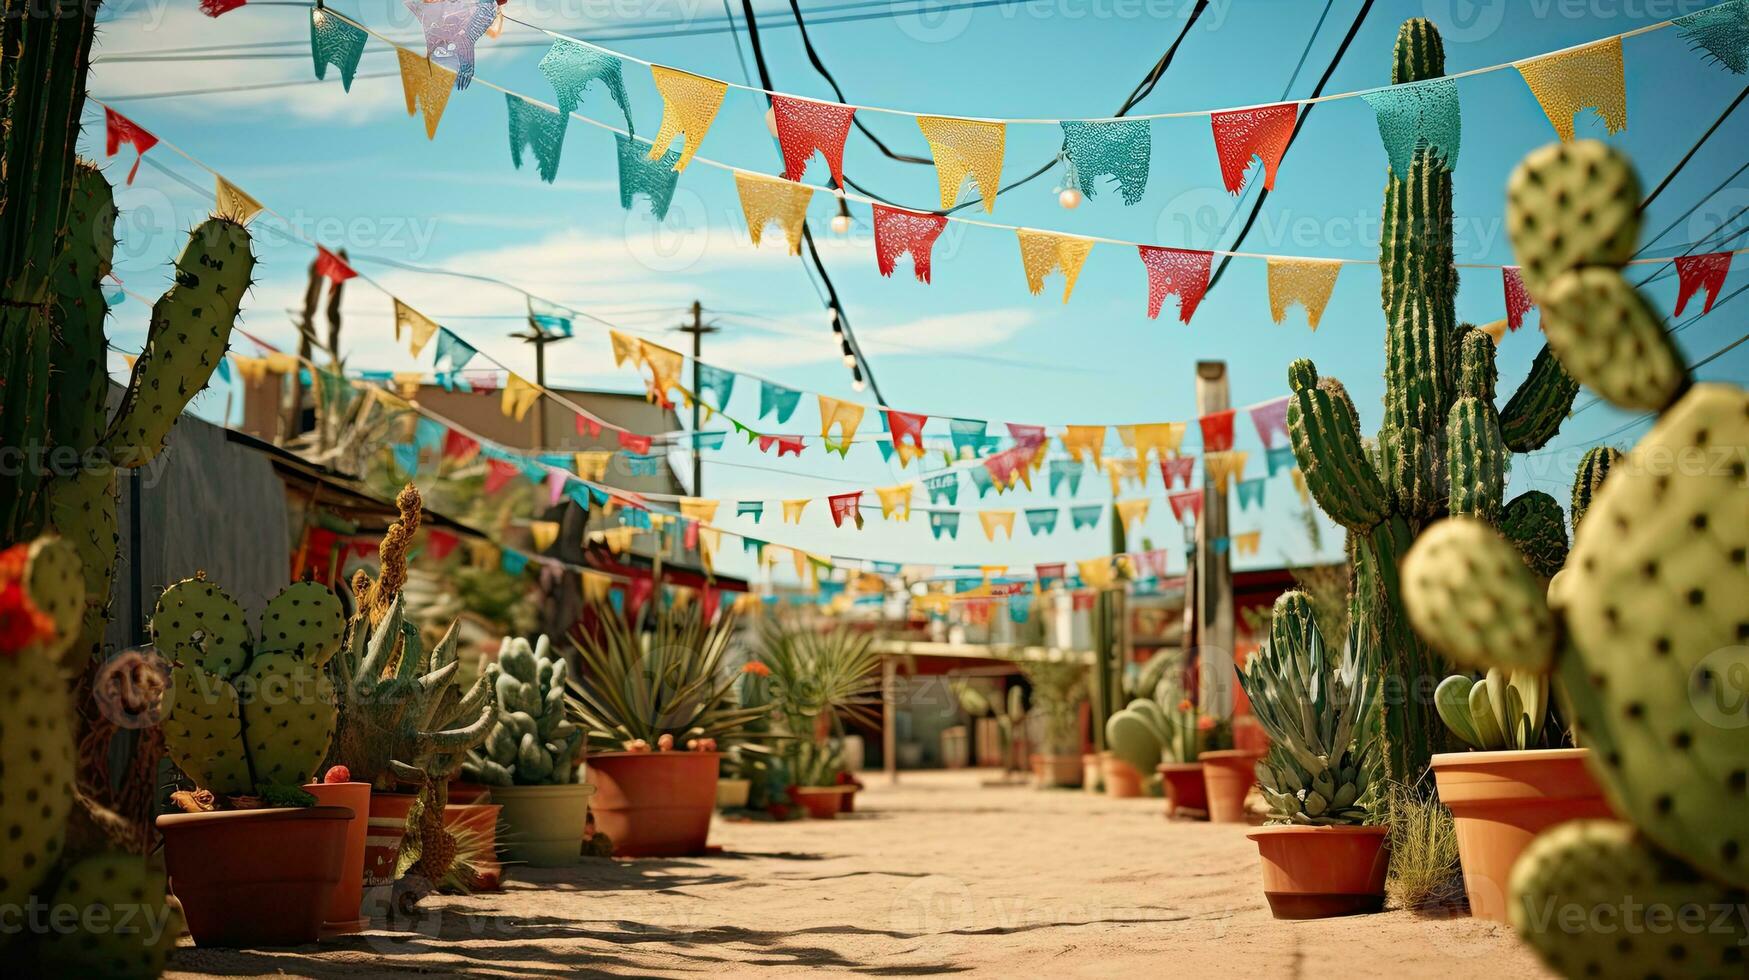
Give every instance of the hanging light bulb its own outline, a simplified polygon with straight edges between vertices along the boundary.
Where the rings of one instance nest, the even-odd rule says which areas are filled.
[[[1061,190],[1058,196],[1060,207],[1071,210],[1075,209],[1082,203],[1083,195],[1078,189],[1072,187]]]
[[[860,392],[866,389],[866,383],[861,377],[853,378],[852,387],[854,391]]]
[[[765,122],[769,132],[774,137],[778,136],[775,108],[768,106],[765,115]]]
[[[847,204],[841,193],[838,197],[838,212],[831,220],[831,228],[834,233],[840,235],[846,234],[851,230],[852,221],[847,208]]]
[[[857,362],[854,354],[849,353],[845,353],[842,359],[846,366],[851,367],[855,367]]]

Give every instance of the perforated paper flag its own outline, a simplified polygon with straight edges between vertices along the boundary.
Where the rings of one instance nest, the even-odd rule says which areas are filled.
[[[1144,120],[1098,122],[1065,121],[1060,124],[1064,133],[1063,152],[1069,168],[1066,184],[1075,187],[1088,197],[1095,197],[1100,175],[1110,175],[1117,182],[1125,205],[1135,205],[1144,195],[1148,176],[1151,150],[1151,122]]]
[[[962,183],[968,175],[973,178],[986,212],[992,212],[999,189],[1005,144],[1005,128],[1003,123],[935,116],[918,116],[917,122],[931,149],[938,178],[941,208],[950,208],[956,203]]]
[[[1015,511],[988,511],[979,511],[979,518],[987,540],[995,541],[995,532],[999,529],[1003,531],[1008,538],[1012,540]]]
[[[683,147],[673,169],[682,172],[691,161],[720,108],[726,93],[726,85],[721,81],[654,64],[651,68],[655,85],[663,100],[663,114],[660,128],[646,156],[653,160],[661,157],[676,139],[683,139]]]
[[[1260,440],[1266,448],[1273,448],[1276,435],[1286,436],[1288,432],[1286,418],[1289,396],[1282,396],[1251,408],[1249,413]]]
[[[1225,188],[1232,194],[1239,194],[1254,156],[1262,159],[1264,170],[1264,187],[1272,190],[1278,166],[1293,133],[1298,107],[1295,102],[1211,114],[1211,126]]]
[[[488,32],[498,13],[497,4],[492,0],[405,0],[405,6],[421,24],[427,47],[427,57],[455,69],[457,89],[465,89],[473,79],[475,67],[475,43]]]
[[[902,521],[908,521],[910,515],[914,484],[907,483],[901,485],[876,489],[875,493],[879,499],[883,518]]]
[[[509,144],[514,165],[521,169],[524,148],[531,150],[537,162],[540,178],[549,184],[555,181],[569,117],[511,94],[506,94]]]
[[[648,385],[650,397],[662,402],[667,402],[667,392],[677,386],[680,374],[684,364],[684,357],[680,353],[645,340],[639,339],[639,359],[651,369],[651,376]]]
[[[769,414],[774,414],[776,423],[785,423],[790,419],[799,403],[800,392],[765,381],[761,381],[759,418],[763,420]]]
[[[1106,508],[1101,504],[1091,504],[1074,507],[1070,509],[1072,528],[1077,530],[1094,527],[1098,524]]]
[[[1239,482],[1237,486],[1237,497],[1241,510],[1248,510],[1254,506],[1260,507],[1264,505],[1267,482],[1265,478],[1259,477]]]
[[[1116,580],[1111,558],[1092,559],[1077,561],[1077,570],[1082,583],[1089,588],[1100,590],[1111,588]]]
[[[687,497],[678,500],[678,508],[682,516],[691,521],[707,523],[711,523],[715,521],[720,504],[719,500]]]
[[[1069,495],[1073,496],[1078,493],[1078,488],[1085,464],[1078,460],[1055,459],[1050,461],[1049,476],[1049,491],[1052,496],[1057,496],[1060,486],[1066,482],[1069,488]]]
[[[1378,128],[1393,172],[1400,178],[1408,178],[1411,161],[1418,150],[1425,148],[1449,170],[1455,169],[1460,145],[1461,125],[1457,82],[1448,78],[1436,78],[1410,84],[1400,84],[1366,94],[1363,98],[1375,111]]]
[[[1158,317],[1166,296],[1176,294],[1179,298],[1179,320],[1187,325],[1206,292],[1211,270],[1212,252],[1187,250],[1141,245],[1137,250],[1146,270],[1149,287],[1147,308],[1150,320]]]
[[[1520,268],[1515,266],[1507,266],[1502,268],[1504,299],[1508,324],[1511,330],[1518,330],[1522,325],[1525,314],[1535,305],[1524,284]]]
[[[1284,258],[1269,257],[1267,261],[1267,275],[1269,299],[1272,318],[1275,323],[1281,323],[1289,306],[1297,303],[1305,309],[1309,327],[1315,330],[1331,295],[1342,263],[1335,260]]]
[[[1053,507],[1046,508],[1031,508],[1024,511],[1029,531],[1033,535],[1048,534],[1054,532],[1060,512],[1059,508]]]
[[[751,517],[756,524],[762,519],[764,506],[762,501],[739,501],[737,504],[736,517]]]
[[[997,441],[987,433],[988,424],[985,420],[965,419],[949,419],[949,426],[954,455],[960,458],[974,458],[994,449]]]
[[[532,542],[537,552],[545,552],[555,543],[560,529],[559,523],[552,521],[537,520],[530,522],[529,529]]]
[[[105,136],[106,156],[113,157],[122,144],[131,144],[136,152],[136,158],[127,175],[126,183],[132,185],[144,153],[157,144],[158,138],[112,109],[105,107],[105,117],[106,131]]]
[[[799,523],[806,506],[810,501],[805,499],[791,499],[782,501],[783,519],[785,523]]]
[[[872,206],[875,250],[878,268],[883,276],[892,277],[898,256],[907,253],[911,254],[917,281],[925,283],[931,282],[931,262],[933,245],[947,225],[946,216],[913,212],[877,204]]]
[[[1193,472],[1195,461],[1195,456],[1177,456],[1159,461],[1165,488],[1170,490],[1181,482],[1185,488],[1192,487]]]
[[[1215,486],[1220,493],[1227,493],[1234,478],[1242,476],[1248,456],[1246,451],[1226,451],[1227,452],[1204,453],[1203,460],[1205,475]]]
[[[1676,19],[1675,23],[1681,36],[1694,47],[1703,50],[1734,73],[1742,74],[1749,70],[1749,0],[1728,0]]]
[[[1231,449],[1234,439],[1234,422],[1235,410],[1229,409],[1199,417],[1199,424],[1204,452],[1218,452]]]
[[[215,176],[215,202],[214,215],[227,218],[245,225],[264,208],[262,204],[221,176]]]
[[[898,455],[902,467],[924,454],[923,429],[928,417],[922,414],[883,409],[883,419],[891,438],[891,446]]]
[[[316,257],[314,261],[314,271],[337,285],[357,276],[356,272],[345,259],[318,244]]]
[[[1254,530],[1231,536],[1232,548],[1237,555],[1256,555],[1260,549],[1261,531]]]
[[[349,91],[367,40],[366,32],[320,8],[311,10],[311,43],[315,75],[318,80],[324,79],[327,66],[332,65],[339,68],[344,90]]]
[[[659,160],[649,160],[641,146],[625,136],[616,134],[620,202],[623,209],[631,209],[635,194],[644,194],[649,201],[652,215],[659,221],[666,218],[679,178],[675,165],[678,160],[678,152],[671,151]]]
[[[817,150],[825,159],[837,185],[843,185],[842,164],[844,146],[855,112],[853,107],[774,94],[770,99],[777,136],[785,163],[783,178],[790,181],[801,181],[809,161]]]
[[[406,109],[409,117],[422,110],[428,139],[433,139],[457,76],[455,72],[408,49],[396,48]]]
[[[588,83],[599,82],[623,113],[628,132],[635,132],[628,98],[623,81],[621,63],[617,57],[581,44],[567,38],[557,38],[537,67],[553,86],[558,107],[566,114],[576,112]]]
[[[849,519],[853,521],[855,527],[860,530],[863,526],[863,520],[860,511],[861,490],[828,496],[828,502],[831,516],[835,527],[842,527],[844,520]]]
[[[820,394],[819,405],[821,420],[821,434],[825,452],[837,451],[843,458],[847,453],[864,413],[864,406]],[[840,432],[836,443],[831,437],[831,431],[836,426]]]
[[[629,359],[633,364],[638,363],[639,351],[639,339],[615,330],[609,330],[612,353],[616,367],[623,367]]]
[[[1179,451],[1186,426],[1181,422],[1139,424],[1129,427],[1132,433],[1131,444],[1137,455],[1138,461],[1144,461],[1152,454],[1156,454],[1162,459]]]
[[[1679,256],[1674,260],[1679,279],[1679,292],[1673,316],[1681,316],[1690,297],[1703,288],[1707,294],[1702,314],[1709,313],[1726,280],[1733,256],[1731,252],[1720,252],[1702,255]]]
[[[956,505],[959,486],[959,474],[955,471],[949,471],[925,479],[924,484],[931,504],[945,501],[949,506]]]
[[[710,365],[696,364],[697,384],[700,396],[708,391],[715,401],[715,406],[719,411],[728,405],[737,375],[733,372]]]
[[[1135,528],[1146,520],[1150,502],[1148,498],[1134,498],[1117,501],[1115,505],[1117,514],[1127,531],[1133,532]]]
[[[1574,116],[1584,108],[1594,108],[1605,123],[1608,132],[1616,133],[1625,129],[1627,121],[1621,38],[1617,36],[1586,46],[1519,62],[1515,64],[1562,141],[1574,140]]]
[[[1105,425],[1068,425],[1061,437],[1062,446],[1077,463],[1090,457],[1096,466],[1101,465],[1103,444],[1105,439]]]
[[[737,171],[733,176],[747,223],[750,237],[755,247],[760,244],[765,224],[775,221],[784,234],[790,255],[799,255],[808,206],[814,191],[812,186],[766,176]]]
[[[1283,446],[1269,449],[1266,454],[1266,460],[1269,476],[1273,477],[1280,471],[1284,469],[1291,469],[1297,466],[1297,461],[1291,446]]]
[[[1052,270],[1061,270],[1065,279],[1063,302],[1067,303],[1082,265],[1095,243],[1089,239],[1021,228],[1016,230],[1027,286],[1034,296],[1041,292],[1045,278]]]
[[[958,512],[928,511],[928,516],[933,539],[939,540],[944,533],[951,539],[957,539],[960,515]]]
[[[992,488],[996,487],[996,483],[990,473],[984,467],[975,467],[964,471],[978,492],[979,499],[984,498]],[[1001,487],[998,492],[1001,492],[1007,488]]]
[[[1200,489],[1177,492],[1169,495],[1168,500],[1176,520],[1182,523],[1187,523],[1185,515],[1189,514],[1189,524],[1199,519],[1202,511],[1204,496],[1204,491]]]
[[[574,453],[574,469],[579,477],[594,482],[600,482],[604,479],[613,454],[609,451],[601,450],[587,450]]]

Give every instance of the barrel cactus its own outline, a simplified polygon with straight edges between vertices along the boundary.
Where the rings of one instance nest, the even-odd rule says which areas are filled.
[[[1590,749],[1589,765],[1621,820],[1567,824],[1539,837],[1522,856],[1510,880],[1511,918],[1522,935],[1556,971],[1569,975],[1741,974],[1749,927],[1733,915],[1710,929],[1596,933],[1595,916],[1575,928],[1547,913],[1565,906],[1618,909],[1662,901],[1671,909],[1740,907],[1749,886],[1749,833],[1742,818],[1749,744],[1740,679],[1749,669],[1749,489],[1741,447],[1749,444],[1749,392],[1731,384],[1692,383],[1673,344],[1620,273],[1637,230],[1637,183],[1626,160],[1602,143],[1575,143],[1536,151],[1515,170],[1509,188],[1508,225],[1533,298],[1542,303],[1550,340],[1575,375],[1616,405],[1658,409],[1654,426],[1593,491],[1566,565],[1548,587],[1491,527],[1459,518],[1429,529],[1402,567],[1406,605],[1416,629],[1452,657],[1470,665],[1550,673],[1578,743]]]
[[[574,760],[582,744],[583,731],[566,718],[566,693],[567,661],[550,655],[549,638],[543,634],[532,647],[525,638],[504,638],[497,662],[487,667],[487,675],[495,691],[500,709],[497,722],[481,747],[472,751],[462,770],[466,778],[488,785],[544,785],[576,782]]]
[[[1269,753],[1255,767],[1261,790],[1276,820],[1299,825],[1353,825],[1368,822],[1378,761],[1377,745],[1365,736],[1366,721],[1375,707],[1380,687],[1366,645],[1369,632],[1358,622],[1351,626],[1349,642],[1340,652],[1326,644],[1313,616],[1310,596],[1294,590],[1281,596],[1274,607],[1269,640],[1238,672],[1239,680],[1258,720],[1271,737]]]
[[[1384,698],[1384,763],[1391,779],[1416,783],[1443,735],[1428,699],[1415,693],[1431,689],[1447,671],[1440,657],[1412,631],[1404,614],[1397,566],[1421,529],[1450,513],[1465,513],[1490,522],[1502,520],[1512,505],[1503,502],[1506,452],[1525,452],[1548,443],[1569,410],[1578,387],[1546,349],[1503,409],[1493,408],[1495,375],[1491,337],[1456,322],[1457,273],[1453,257],[1452,178],[1447,156],[1432,146],[1417,148],[1404,176],[1390,170],[1385,189],[1381,249],[1382,305],[1386,316],[1384,421],[1375,442],[1361,439],[1355,407],[1340,382],[1320,375],[1308,359],[1290,366],[1289,435],[1309,491],[1322,511],[1351,533],[1354,569],[1351,607],[1372,633],[1367,643],[1382,654],[1381,670],[1395,695]],[[1431,22],[1415,18],[1402,24],[1394,47],[1391,82],[1400,85],[1439,77],[1445,74],[1442,39]]]
[[[206,809],[239,798],[291,799],[316,772],[333,739],[336,717],[334,693],[324,667],[339,648],[344,618],[340,601],[329,589],[313,581],[292,585],[270,600],[264,613],[259,637],[250,632],[243,611],[229,595],[200,575],[168,587],[159,599],[150,623],[154,645],[172,665],[172,680],[160,711],[167,750],[180,769],[215,800],[192,803],[191,809]]]

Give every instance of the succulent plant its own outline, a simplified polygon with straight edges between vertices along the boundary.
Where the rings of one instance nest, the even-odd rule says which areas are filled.
[[[499,707],[498,719],[482,745],[472,751],[462,770],[465,778],[488,785],[544,785],[576,782],[574,761],[581,747],[583,732],[567,719],[566,690],[568,662],[550,655],[549,638],[543,634],[532,647],[526,639],[506,637],[501,645],[498,660],[486,667],[488,679],[496,693]]]
[[[1082,746],[1083,728],[1079,713],[1080,706],[1087,696],[1087,669],[1079,664],[1064,662],[1038,661],[1023,661],[1020,665],[1023,674],[1031,686],[1031,711],[1041,717],[1043,749],[1050,754],[1079,754]]]
[[[1373,657],[1364,623],[1353,622],[1346,646],[1339,652],[1327,646],[1313,616],[1310,596],[1293,590],[1276,601],[1269,640],[1237,674],[1258,720],[1271,737],[1269,752],[1255,767],[1261,789],[1276,819],[1301,825],[1353,825],[1368,821],[1378,759],[1377,746],[1365,737],[1365,722],[1375,708],[1381,683],[1373,674]]]
[[[1546,726],[1550,695],[1548,678],[1542,674],[1511,672],[1493,668],[1479,681],[1464,673],[1446,678],[1435,691],[1435,703],[1439,716],[1449,730],[1472,748],[1488,751],[1529,749],[1547,747]]]
[[[1380,669],[1395,690],[1428,689],[1449,671],[1440,657],[1409,627],[1395,569],[1421,529],[1449,513],[1465,513],[1493,523],[1514,510],[1503,502],[1506,453],[1536,449],[1552,438],[1571,406],[1578,387],[1546,349],[1537,357],[1527,378],[1502,409],[1494,410],[1493,342],[1483,332],[1458,325],[1454,311],[1458,279],[1453,259],[1451,177],[1446,158],[1434,147],[1417,148],[1405,176],[1390,171],[1385,194],[1381,248],[1382,304],[1387,319],[1384,421],[1375,443],[1362,441],[1356,410],[1344,387],[1303,359],[1290,366],[1289,434],[1309,491],[1322,511],[1351,533],[1354,570],[1352,606],[1371,632],[1367,644],[1381,653]],[[1415,784],[1442,738],[1442,730],[1426,698],[1389,698],[1383,707],[1384,769],[1396,781]],[[1435,78],[1444,75],[1443,43],[1432,23],[1414,18],[1401,25],[1393,54],[1393,85]],[[1532,522],[1525,530],[1545,530]]]
[[[1172,731],[1165,714],[1156,702],[1147,698],[1138,698],[1131,701],[1125,708],[1114,713],[1107,719],[1105,731],[1107,748],[1115,755],[1127,763],[1146,780],[1156,779],[1156,768],[1161,762],[1167,745],[1172,737]]]
[[[1614,448],[1601,446],[1588,450],[1577,470],[1571,496],[1570,517],[1575,537],[1582,520],[1595,496],[1600,490],[1611,469],[1621,460],[1622,454]]]
[[[1726,908],[1742,902],[1749,885],[1749,839],[1743,814],[1749,731],[1739,715],[1749,629],[1749,485],[1740,448],[1749,444],[1749,393],[1731,384],[1691,384],[1674,345],[1620,272],[1638,234],[1638,183],[1626,158],[1602,143],[1580,142],[1536,150],[1513,172],[1508,191],[1508,228],[1532,298],[1540,303],[1550,342],[1575,375],[1618,406],[1659,410],[1655,425],[1594,490],[1565,567],[1547,586],[1490,526],[1457,518],[1429,529],[1402,566],[1405,600],[1416,629],[1460,663],[1551,675],[1577,743],[1590,749],[1589,764],[1621,822],[1592,821],[1567,824],[1538,837],[1524,853],[1510,879],[1510,915],[1521,934],[1556,971],[1569,975],[1740,974],[1749,928],[1734,918],[1722,929],[1641,931],[1620,941],[1549,919],[1551,907],[1622,908],[1626,902]]]

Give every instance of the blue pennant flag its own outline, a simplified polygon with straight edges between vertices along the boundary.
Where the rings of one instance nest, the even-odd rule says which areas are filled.
[[[1375,109],[1377,125],[1392,169],[1399,179],[1407,179],[1412,160],[1417,151],[1424,148],[1441,160],[1445,169],[1454,171],[1459,149],[1461,129],[1458,88],[1454,79],[1435,78],[1419,82],[1396,85],[1366,94],[1362,98]]]
[[[217,368],[217,372],[221,379],[226,382],[232,382],[232,375],[229,357],[221,356]]]
[[[537,66],[553,86],[560,111],[569,114],[576,111],[585,88],[592,81],[599,81],[622,111],[628,132],[635,132],[627,93],[623,83],[621,63],[618,58],[567,38],[556,38],[555,42]]]
[[[567,497],[587,511],[591,505],[591,494],[590,489],[587,485],[574,481],[567,481],[566,492]]]
[[[1143,198],[1148,177],[1151,149],[1151,127],[1147,120],[1105,122],[1065,121],[1061,123],[1064,136],[1063,151],[1068,164],[1067,185],[1075,187],[1088,197],[1095,196],[1098,176],[1109,175],[1116,179],[1125,205],[1134,205]]]
[[[434,452],[440,452],[445,438],[446,428],[440,423],[430,418],[420,417],[415,424],[414,444],[421,450],[430,450]]]
[[[695,448],[706,450],[719,450],[723,448],[727,435],[727,431],[715,431],[711,432],[700,432],[692,434],[692,443]]]
[[[439,372],[434,375],[434,380],[447,392],[454,392],[471,393],[473,389],[472,384],[460,372]]]
[[[948,419],[954,455],[962,458],[968,455],[975,457],[984,455],[995,448],[997,440],[987,434],[987,422],[982,420],[962,419]]]
[[[621,522],[626,526],[647,530],[651,529],[652,525],[651,517],[649,512],[638,508],[626,508]]]
[[[544,483],[548,476],[548,470],[538,458],[530,457],[517,459],[523,474],[530,481],[536,483]]]
[[[945,532],[950,539],[957,539],[960,515],[958,511],[928,511],[930,528],[934,539],[939,540]]]
[[[775,419],[778,424],[786,424],[798,406],[801,392],[783,387],[766,381],[761,381],[759,420],[764,420],[769,413],[775,413]]]
[[[1085,466],[1084,461],[1072,459],[1054,459],[1050,461],[1049,476],[1049,491],[1052,496],[1056,496],[1061,485],[1066,481],[1069,487],[1069,497],[1077,494]]]
[[[980,465],[971,467],[965,471],[976,488],[980,499],[984,498],[994,485],[993,478],[985,467]]]
[[[509,144],[514,164],[518,169],[522,168],[524,147],[529,148],[538,164],[539,177],[546,183],[555,182],[569,116],[546,108],[513,94],[506,94]]]
[[[588,488],[592,500],[598,505],[604,506],[610,503],[612,499],[612,495],[606,488],[598,486],[590,485]]]
[[[876,574],[889,575],[899,575],[903,568],[902,564],[895,562],[876,561],[872,563]]]
[[[750,516],[756,524],[762,519],[764,507],[763,501],[738,501],[737,506],[736,517]]]
[[[1026,510],[1025,515],[1031,534],[1046,534],[1054,532],[1060,511],[1057,507],[1048,508],[1031,508]]]
[[[620,200],[622,209],[631,209],[635,194],[643,193],[649,200],[652,214],[659,222],[666,218],[680,175],[674,168],[679,159],[679,150],[671,150],[658,160],[649,160],[644,146],[624,136],[616,134]]]
[[[1674,19],[1681,37],[1695,47],[1703,50],[1735,74],[1742,74],[1749,70],[1749,0],[1730,0]]]
[[[532,296],[527,296],[527,308],[530,321],[544,333],[565,337],[573,337],[574,327],[571,310]]]
[[[659,475],[663,458],[662,454],[650,453],[652,454],[624,453],[629,474],[636,476],[654,476]]]
[[[521,575],[528,564],[528,556],[514,549],[504,548],[501,552],[501,568],[510,575]]]
[[[609,603],[616,615],[624,616],[625,596],[625,591],[623,588],[615,587],[610,589],[608,597]]]
[[[766,542],[761,540],[749,537],[743,537],[743,545],[744,553],[754,553],[757,562],[762,555]]]
[[[402,442],[393,444],[392,451],[397,468],[409,479],[416,475],[419,467],[419,446],[413,443]]]
[[[701,396],[707,391],[712,394],[715,408],[720,411],[727,409],[736,377],[735,373],[710,365],[696,363],[697,379],[697,394]]]
[[[950,471],[924,479],[924,483],[931,504],[944,502],[951,506],[957,505],[957,498],[959,487],[959,479],[957,471]]]
[[[339,68],[344,90],[349,91],[367,40],[366,31],[320,9],[312,9],[310,34],[315,76],[319,80],[324,79],[327,66],[331,64]]]
[[[452,372],[461,371],[473,358],[478,351],[447,328],[439,327],[434,356],[434,366],[441,368],[446,366]]]
[[[1008,613],[1011,622],[1018,624],[1026,622],[1030,615],[1032,597],[1026,593],[1022,592],[1013,594],[1008,597]]]
[[[1266,478],[1260,477],[1242,481],[1237,484],[1237,495],[1241,510],[1249,510],[1252,506],[1263,507],[1265,498]]]
[[[1211,543],[1213,550],[1216,554],[1222,554],[1228,552],[1231,546],[1231,538],[1224,536],[1213,539]]]
[[[1097,526],[1106,507],[1102,504],[1091,504],[1072,508],[1070,512],[1073,529],[1082,529]]]
[[[1280,471],[1286,469],[1290,470],[1297,466],[1297,461],[1291,446],[1282,446],[1269,449],[1266,455],[1268,474],[1273,477]]]

